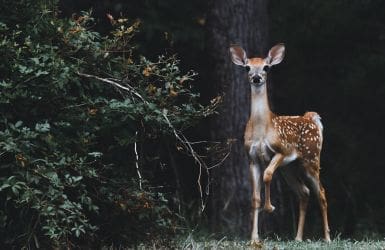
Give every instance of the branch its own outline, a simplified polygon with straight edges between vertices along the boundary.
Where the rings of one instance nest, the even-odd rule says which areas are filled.
[[[208,201],[203,199],[203,192],[201,182],[202,168],[204,168],[207,174],[207,178],[206,195],[210,194],[209,193],[209,187],[210,183],[209,174],[208,168],[204,161],[202,161],[200,157],[195,151],[188,140],[186,138],[183,134],[179,134],[175,128],[168,119],[167,114],[164,110],[162,114],[169,126],[172,130],[177,140],[180,141],[184,148],[191,153],[192,156],[199,167],[199,172],[197,182],[199,190],[201,202],[201,211],[203,212],[205,208],[207,202]]]
[[[141,174],[139,170],[139,166],[138,162],[139,160],[139,156],[137,150],[137,143],[135,139],[134,146],[134,150],[136,158],[135,165],[136,165],[136,169],[139,181],[139,189],[142,190],[142,178]],[[139,131],[136,131],[135,136],[137,136],[138,132]]]
[[[93,75],[77,72],[78,75],[83,77],[95,79],[100,81],[106,83],[110,84],[116,87],[127,91],[133,94],[143,101],[145,104],[149,104],[148,103],[133,87],[126,83],[125,86],[122,85],[115,80],[117,79],[112,80],[111,78],[107,79],[108,78],[103,78]]]

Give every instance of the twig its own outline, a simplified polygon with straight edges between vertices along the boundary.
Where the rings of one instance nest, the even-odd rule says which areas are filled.
[[[214,142],[208,141],[202,140],[204,141],[198,141],[190,142],[191,145],[196,144],[211,143],[220,144],[220,142]]]
[[[142,190],[142,178],[139,168],[139,163],[138,165],[139,160],[139,156],[137,150],[137,143],[135,139],[134,146],[134,150],[136,157],[136,162],[135,162],[137,174],[139,179],[139,189]],[[136,131],[135,136],[137,136],[138,132],[139,131]]]
[[[231,152],[231,146],[230,144],[230,148],[226,155],[217,163],[209,167],[208,168],[208,169],[212,169],[221,165],[229,156]]]
[[[206,189],[206,193],[210,193],[208,188],[210,183],[209,177],[209,173],[207,165],[201,159],[199,156],[192,147],[188,140],[187,140],[183,134],[179,134],[175,128],[171,123],[168,118],[166,113],[165,110],[162,114],[169,126],[172,130],[177,140],[179,140],[185,149],[190,152],[196,163],[198,164],[199,168],[199,172],[197,182],[200,195],[201,203],[201,211],[203,212],[205,208],[206,204],[206,199],[203,198],[203,191],[201,183],[202,169],[203,167],[206,171],[207,175],[207,181],[208,181]]]
[[[78,107],[80,107],[85,106],[90,104],[88,103],[80,103],[82,104],[71,105],[61,108],[64,109],[70,109]]]
[[[172,168],[173,169],[176,180],[176,184],[177,188],[175,192],[177,197],[177,201],[178,211],[180,215],[181,213],[181,197],[180,190],[182,190],[179,176],[175,161],[174,157],[171,152],[171,150],[169,144],[169,143],[166,144],[168,153],[170,159],[170,163]]]
[[[146,104],[148,104],[148,102],[131,86],[127,84],[124,84],[127,86],[124,86],[115,81],[117,79],[111,80],[111,78],[108,79],[99,77],[94,75],[86,74],[78,72],[76,73],[80,76],[82,76],[88,78],[92,78],[100,81],[106,83],[108,83],[114,86],[124,90],[128,91],[136,96],[140,99]]]

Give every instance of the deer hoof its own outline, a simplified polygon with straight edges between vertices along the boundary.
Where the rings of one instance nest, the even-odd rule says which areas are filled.
[[[269,213],[272,213],[275,209],[275,207],[270,204],[271,205],[266,205],[264,206],[264,210]]]
[[[250,242],[250,246],[256,249],[262,249],[263,246],[263,242],[258,239],[252,239]]]
[[[297,238],[296,236],[295,241],[300,242],[304,241],[303,240],[302,238],[298,237]]]

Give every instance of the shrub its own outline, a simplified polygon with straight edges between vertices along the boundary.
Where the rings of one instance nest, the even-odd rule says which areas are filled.
[[[113,29],[110,35],[105,37],[91,29],[94,21],[90,13],[85,12],[70,19],[59,18],[55,1],[24,1],[2,1],[10,11],[1,15],[0,26],[0,52],[2,56],[0,67],[0,227],[1,239],[5,246],[54,247],[78,245],[121,244],[128,244],[140,240],[164,237],[174,232],[178,222],[162,189],[151,188],[160,178],[156,174],[167,151],[177,143],[176,135],[195,124],[200,118],[213,114],[217,101],[205,107],[198,103],[199,95],[192,90],[191,82],[195,72],[182,73],[178,67],[179,61],[173,56],[159,56],[157,60],[151,61],[136,53],[133,38],[138,29],[139,21],[129,24],[127,20],[110,18]]]

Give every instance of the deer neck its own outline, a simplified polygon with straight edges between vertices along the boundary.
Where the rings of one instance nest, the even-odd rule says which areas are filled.
[[[271,124],[272,115],[273,115],[270,109],[268,101],[267,91],[266,84],[258,87],[251,85],[251,111],[249,123],[251,121],[253,130],[253,134],[259,137],[265,136]]]

